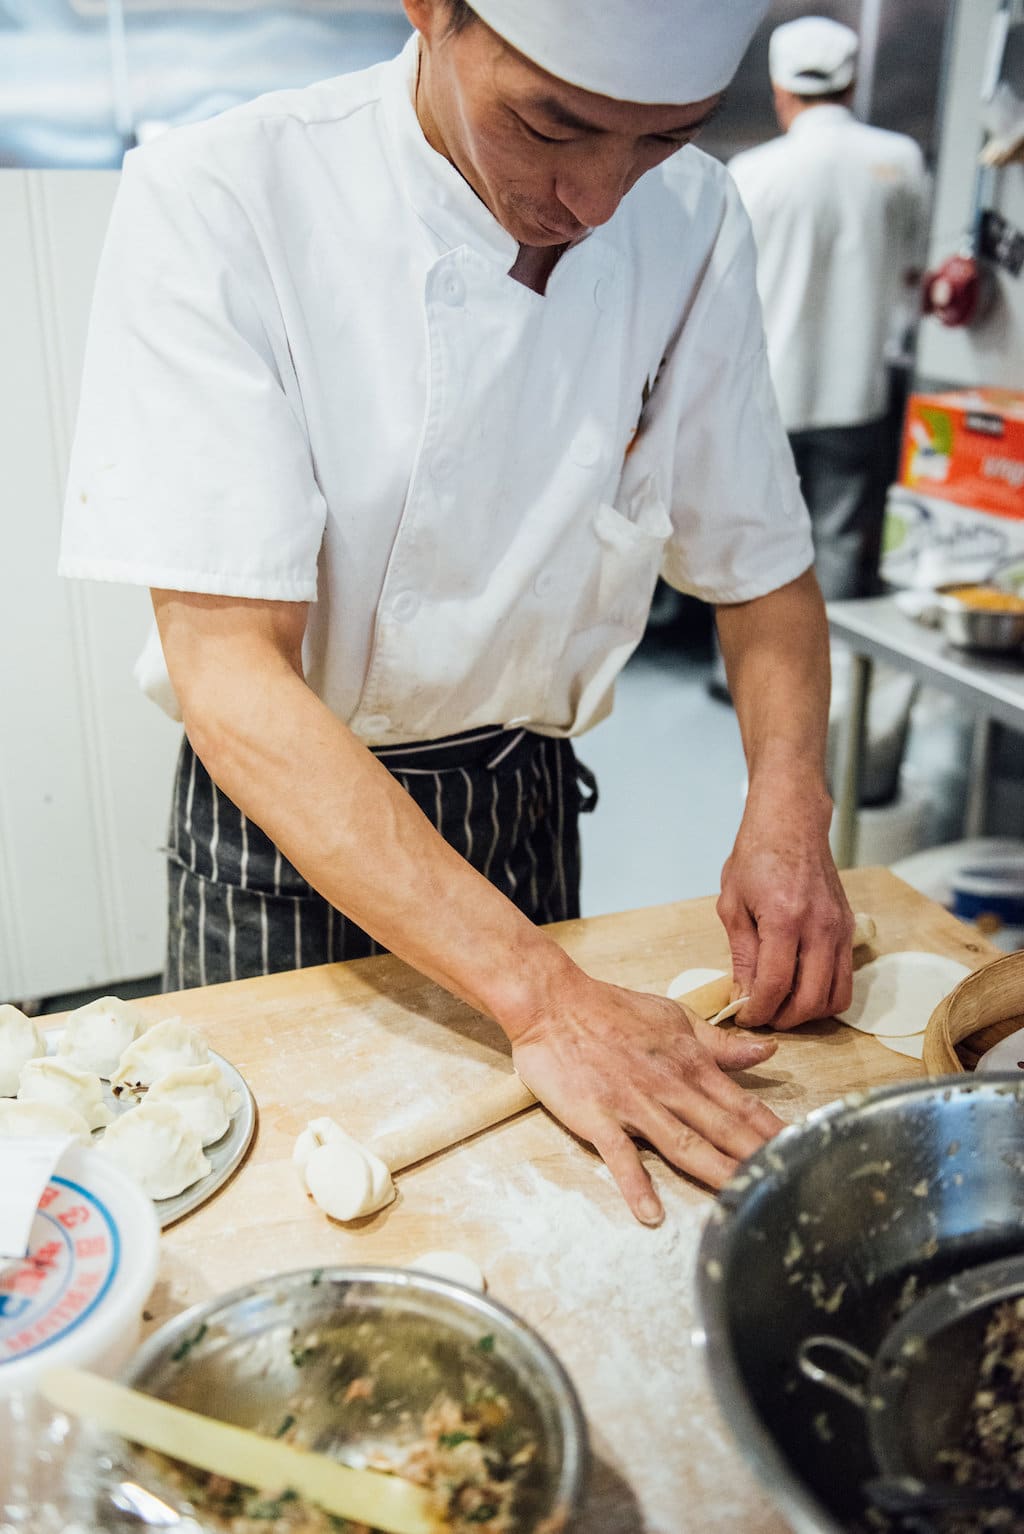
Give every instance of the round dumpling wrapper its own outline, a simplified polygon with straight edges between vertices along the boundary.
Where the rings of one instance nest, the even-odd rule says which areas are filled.
[[[413,1259],[409,1266],[414,1270],[454,1281],[481,1292],[487,1288],[483,1271],[474,1259],[461,1252],[441,1250],[425,1253]]]
[[[882,955],[853,974],[853,997],[850,1008],[838,1015],[839,1020],[859,1030],[881,1036],[904,1037],[923,1032],[934,1009],[970,971],[967,966],[947,957],[925,952],[909,951]]]
[[[666,992],[667,997],[674,1000],[684,997],[691,992],[714,980],[725,978],[725,972],[717,969],[707,968],[691,968],[681,972],[670,982]]]

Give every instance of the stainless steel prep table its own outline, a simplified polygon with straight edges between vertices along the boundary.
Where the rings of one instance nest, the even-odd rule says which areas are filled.
[[[994,721],[1024,732],[1024,657],[970,653],[950,645],[940,630],[929,628],[904,614],[892,596],[832,602],[827,607],[830,633],[852,649],[849,713],[840,756],[840,769],[835,791],[837,809],[833,834],[834,850],[838,867],[851,867],[856,851],[856,826],[869,686],[873,661],[882,660],[960,698],[976,716],[971,766],[971,788],[965,812],[965,835],[979,835],[983,829],[985,793]]]

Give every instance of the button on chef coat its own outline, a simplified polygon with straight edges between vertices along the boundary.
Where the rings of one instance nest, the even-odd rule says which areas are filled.
[[[762,302],[771,369],[786,430],[859,424],[884,416],[889,401],[884,349],[908,269],[921,262],[926,231],[927,179],[920,150],[911,138],[860,123],[846,107],[824,103],[799,113],[785,135],[734,157],[729,166],[752,222],[758,253],[757,280]]]
[[[580,732],[608,712],[614,678],[641,636],[659,570],[679,589],[718,602],[749,600],[794,579],[813,561],[808,522],[769,385],[748,225],[725,171],[691,147],[637,184],[612,219],[559,260],[543,297],[508,276],[518,247],[450,164],[426,143],[412,105],[415,38],[395,61],[296,92],[275,93],[201,125],[183,127],[128,155],[98,276],[67,495],[61,567],[64,574],[206,593],[312,602],[303,658],[308,685],[370,745],[422,740],[483,724],[525,724],[554,736]],[[138,668],[145,688],[175,711],[158,641],[152,636]]]

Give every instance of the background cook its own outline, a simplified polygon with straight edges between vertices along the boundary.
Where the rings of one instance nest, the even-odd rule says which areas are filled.
[[[829,853],[823,763],[828,691],[827,639],[807,520],[768,379],[749,230],[726,172],[687,144],[717,105],[767,0],[599,0],[581,28],[571,0],[405,0],[417,34],[396,61],[300,91],[274,94],[128,155],[99,274],[65,512],[62,572],[151,586],[159,631],[140,662],[143,684],[186,724],[170,831],[170,984],[197,984],[352,955],[371,936],[501,1024],[524,1080],[568,1126],[598,1148],[638,1218],[656,1223],[662,1211],[632,1137],[715,1186],[780,1123],[722,1072],[766,1059],[771,1044],[706,1028],[670,1002],[593,981],[534,923],[576,911],[578,775],[570,740],[608,711],[614,678],[641,636],[657,574],[714,603],[749,766],[751,787],[719,900],[738,983],[753,992],[744,1020],[787,1027],[849,1001],[851,918]]]

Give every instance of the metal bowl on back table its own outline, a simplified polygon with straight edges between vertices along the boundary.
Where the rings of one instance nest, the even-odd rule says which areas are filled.
[[[711,1383],[736,1440],[797,1534],[843,1534],[868,1527],[863,1486],[879,1473],[862,1410],[823,1392],[799,1371],[799,1350],[807,1338],[827,1331],[873,1357],[898,1318],[917,1299],[955,1273],[1024,1250],[1024,1084],[1018,1076],[944,1077],[884,1088],[830,1105],[783,1132],[754,1156],[724,1190],[702,1238],[698,1267],[699,1303]]]
[[[491,1299],[442,1278],[394,1269],[352,1267],[307,1270],[264,1279],[187,1311],[160,1329],[138,1352],[122,1376],[126,1383],[179,1405],[273,1436],[294,1425],[302,1444],[356,1465],[380,1454],[394,1461],[421,1436],[423,1413],[442,1395],[460,1403],[474,1382],[500,1392],[510,1407],[500,1431],[510,1445],[533,1441],[537,1450],[517,1485],[514,1534],[530,1534],[548,1519],[553,1532],[563,1511],[567,1528],[582,1499],[588,1463],[586,1426],[573,1386],[549,1348],[514,1314]],[[125,1522],[113,1502],[121,1486],[139,1487],[187,1516],[188,1500],[152,1459],[119,1440],[105,1440],[106,1465],[98,1498],[93,1491],[93,1526],[103,1530],[138,1528],[138,1520]],[[374,1380],[373,1394],[348,1393],[345,1387],[363,1377]]]
[[[939,624],[947,640],[961,648],[992,653],[1012,653],[1024,650],[1024,608],[1014,611],[971,605],[969,601],[952,594],[956,587],[938,590],[935,597]]]

